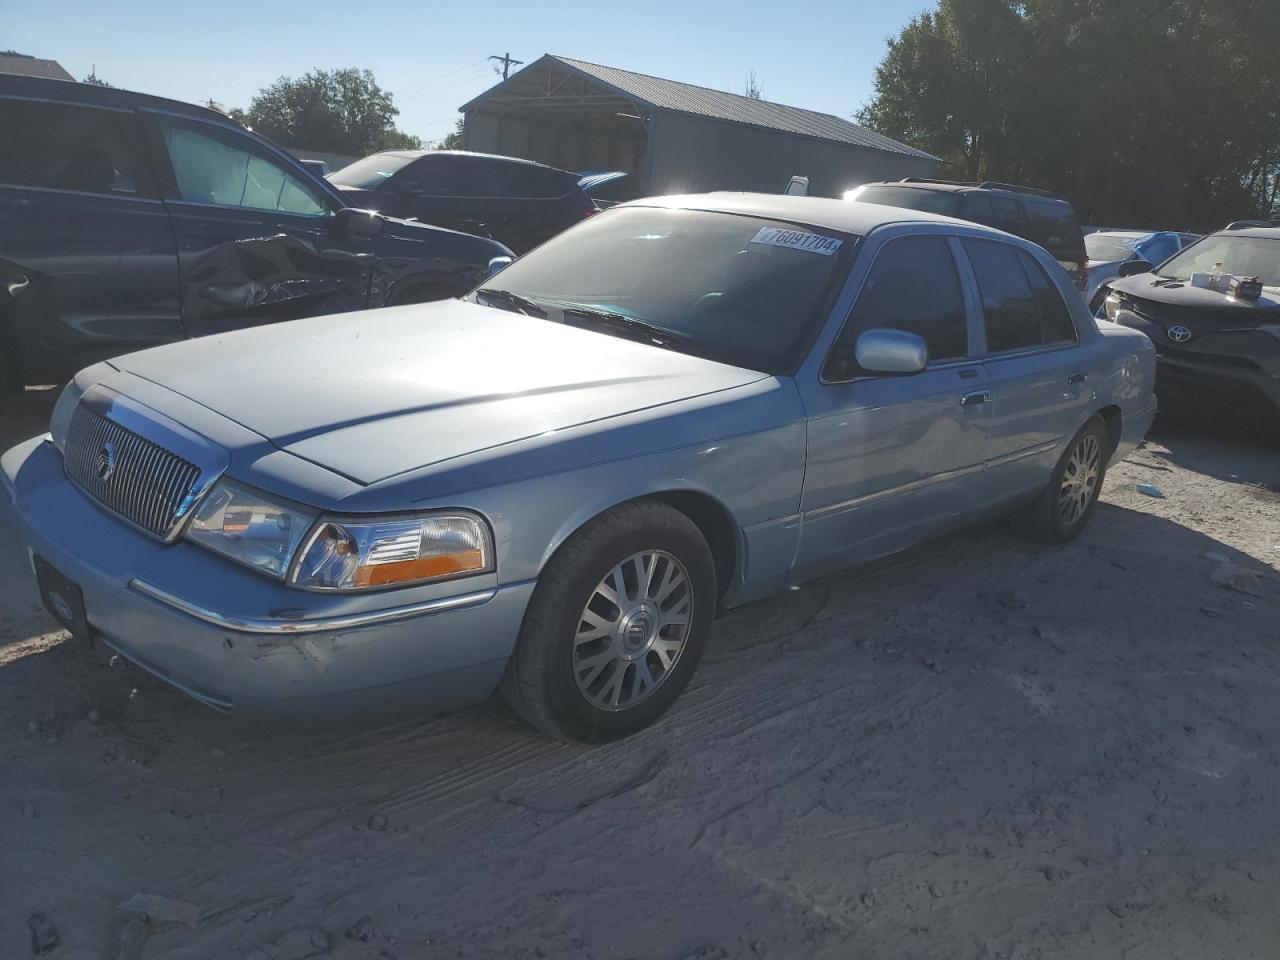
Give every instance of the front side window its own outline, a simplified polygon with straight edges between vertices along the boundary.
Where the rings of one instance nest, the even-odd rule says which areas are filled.
[[[493,162],[461,156],[443,155],[423,157],[396,179],[394,185],[398,189],[421,193],[426,196],[444,198],[461,197],[470,198],[500,195]]]
[[[332,183],[339,186],[367,190],[379,190],[393,177],[416,159],[417,154],[411,154],[384,152],[365,157],[329,175],[327,179]]]
[[[23,186],[131,197],[156,197],[154,179],[138,120],[132,113],[64,104],[0,99],[0,127],[6,142],[0,153],[0,182]]]
[[[228,142],[223,137],[178,125],[162,124],[164,140],[174,171],[180,199],[187,202],[307,215],[323,215],[329,212],[327,204],[305,183],[288,170],[272,161]]]
[[[831,292],[856,237],[749,216],[718,212],[626,206],[605,212],[557,236],[503,270],[473,295],[476,302],[532,314],[535,318],[579,326],[775,375],[793,372],[816,331]]]
[[[1060,295],[1040,266],[1027,254],[1012,245],[995,241],[964,239],[962,243],[978,282],[983,304],[988,354],[1039,347],[1048,344],[1075,341],[1075,333],[1069,312]]]
[[[836,341],[823,372],[824,380],[841,381],[866,374],[857,365],[854,355],[857,337],[866,330],[879,327],[900,330],[921,336],[927,344],[929,363],[963,358],[967,352],[966,319],[961,285],[948,242],[943,236],[901,238],[890,242],[880,251],[859,294],[848,321]]]

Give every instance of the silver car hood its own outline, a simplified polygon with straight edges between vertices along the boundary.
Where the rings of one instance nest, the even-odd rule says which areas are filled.
[[[118,358],[111,365],[170,389],[261,435],[277,447],[364,484],[468,454],[582,424],[751,383],[766,375],[622,339],[459,300],[300,320],[169,345]]]

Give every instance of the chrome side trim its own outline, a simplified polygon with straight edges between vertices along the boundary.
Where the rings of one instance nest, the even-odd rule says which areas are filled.
[[[497,591],[493,589],[367,612],[324,618],[291,620],[239,617],[208,609],[180,598],[142,580],[135,578],[129,581],[129,588],[141,595],[170,607],[188,616],[227,630],[257,634],[302,634],[352,629],[398,621],[445,611],[481,605],[494,597]]]
[[[983,462],[972,465],[936,474],[890,488],[876,491],[843,501],[819,507],[804,513],[804,521],[809,522],[862,505],[890,497],[911,492],[926,487],[982,472],[986,466]]]
[[[988,460],[986,465],[988,469],[993,467],[1000,466],[1037,456],[1054,449],[1067,438],[1061,438],[1048,441]]]

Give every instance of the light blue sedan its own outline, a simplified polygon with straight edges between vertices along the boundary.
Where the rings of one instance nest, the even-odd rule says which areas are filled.
[[[496,687],[527,720],[551,734],[598,741],[626,735],[658,719],[691,679],[718,611],[1002,513],[1043,541],[1068,542],[1088,523],[1108,465],[1135,448],[1155,415],[1153,346],[1144,335],[1093,318],[1059,266],[1038,246],[983,226],[891,207],[814,198],[722,194],[638,201],[601,213],[518,260],[463,300],[304,320],[147,350],[83,370],[60,396],[48,434],[15,446],[0,459],[0,506],[30,548],[45,606],[75,634],[102,643],[211,707],[234,715],[319,718],[395,708],[432,712],[483,699]]]

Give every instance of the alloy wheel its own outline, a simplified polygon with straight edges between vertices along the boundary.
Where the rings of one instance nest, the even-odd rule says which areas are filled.
[[[595,587],[579,618],[573,651],[573,671],[579,692],[596,708],[611,711],[627,710],[651,695],[671,675],[688,639],[694,603],[690,577],[684,565],[670,553],[650,550],[632,554],[607,573]]]
[[[1100,476],[1101,456],[1101,446],[1096,436],[1088,433],[1079,440],[1069,457],[1062,479],[1059,497],[1059,517],[1064,527],[1072,527],[1087,510],[1095,493]]]

